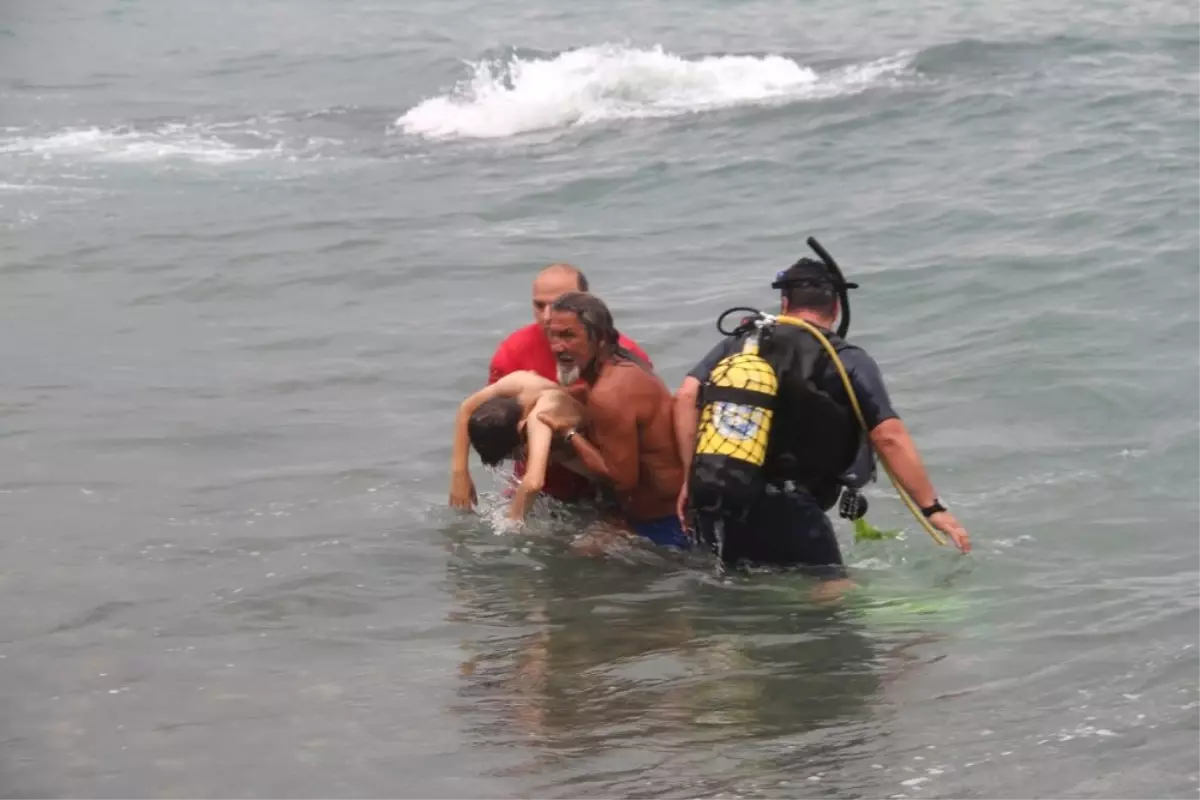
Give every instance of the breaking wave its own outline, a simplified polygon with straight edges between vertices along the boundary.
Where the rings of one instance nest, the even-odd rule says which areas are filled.
[[[610,120],[665,117],[745,105],[788,103],[853,94],[896,78],[911,66],[912,55],[902,55],[821,72],[782,55],[727,55],[688,59],[662,50],[603,45],[571,50],[544,57],[511,56],[498,60],[484,60],[470,64],[472,75],[449,94],[428,98],[403,114],[395,123],[402,132],[433,138],[494,138]]]

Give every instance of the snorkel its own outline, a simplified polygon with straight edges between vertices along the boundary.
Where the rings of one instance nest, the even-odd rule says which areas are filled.
[[[851,313],[848,295],[848,288],[858,288],[858,283],[847,283],[841,270],[837,263],[824,247],[815,238],[810,236],[806,241],[808,245],[818,256],[825,265],[830,274],[839,298],[841,309],[840,321],[836,332],[839,338],[845,338],[850,324]]]

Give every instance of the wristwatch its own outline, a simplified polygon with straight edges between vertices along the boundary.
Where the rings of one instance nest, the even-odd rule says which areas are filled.
[[[920,508],[921,513],[927,518],[931,517],[935,513],[943,512],[949,510],[941,502],[939,498],[936,495],[931,505]]]

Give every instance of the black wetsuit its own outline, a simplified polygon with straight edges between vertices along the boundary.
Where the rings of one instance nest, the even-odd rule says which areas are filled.
[[[729,566],[744,562],[763,565],[825,568],[840,574],[843,562],[833,527],[825,512],[834,501],[827,497],[818,498],[803,489],[788,485],[768,484],[766,491],[757,502],[746,523],[726,527],[722,535],[721,557]],[[891,404],[881,372],[873,358],[857,346],[831,338],[851,382],[868,428],[872,429],[886,419],[898,417]],[[739,337],[729,337],[712,349],[688,374],[703,383],[720,360],[740,349],[744,341]],[[850,406],[840,375],[832,362],[827,359],[814,382],[840,404]],[[872,459],[864,436],[853,469],[861,475],[872,468]],[[839,476],[830,475],[831,485]]]

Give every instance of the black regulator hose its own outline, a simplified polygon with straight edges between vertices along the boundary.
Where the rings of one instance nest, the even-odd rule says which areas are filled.
[[[748,331],[760,314],[760,310],[750,307],[732,307],[723,312],[717,319],[716,326],[719,332],[726,337],[739,335]],[[749,312],[750,317],[743,317],[738,326],[731,330],[726,330],[723,325],[724,319],[731,314],[738,311]]]

